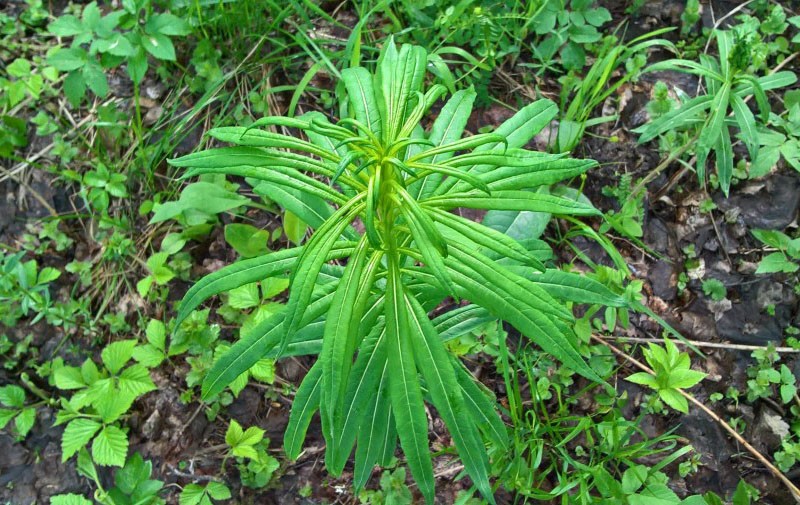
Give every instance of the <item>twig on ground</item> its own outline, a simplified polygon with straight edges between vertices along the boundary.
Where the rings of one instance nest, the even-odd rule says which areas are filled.
[[[11,173],[4,167],[0,166],[0,171],[19,184],[28,192],[49,212],[52,217],[57,217],[58,215],[57,211],[48,203],[40,193],[35,190],[25,181],[21,178]]]
[[[743,344],[707,342],[688,340],[684,341],[676,340],[673,342],[677,345],[692,345],[697,347],[716,348],[732,350],[748,351],[763,350],[768,348],[765,346],[747,345]],[[617,341],[639,343],[663,343],[663,339],[653,338],[634,337],[618,336],[605,337],[606,338]],[[775,351],[779,353],[800,353],[800,349],[796,349],[789,347],[774,347]]]
[[[169,467],[173,475],[184,478],[190,479],[194,481],[215,482],[224,482],[220,478],[210,475],[200,475],[192,473],[183,472],[179,470],[170,464],[166,465]]]
[[[678,390],[680,394],[710,417],[724,429],[754,457],[774,476],[781,481],[792,494],[796,502],[800,503],[800,489],[785,475],[754,447],[735,430],[729,423],[724,420],[712,410],[689,393],[682,390]],[[600,337],[593,334],[591,338],[607,347],[614,353],[622,357],[643,371],[651,374],[655,374],[651,369],[625,352]]]

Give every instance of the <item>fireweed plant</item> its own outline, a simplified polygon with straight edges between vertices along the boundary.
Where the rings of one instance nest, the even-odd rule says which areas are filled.
[[[423,87],[428,55],[422,47],[404,45],[398,50],[391,40],[381,52],[374,75],[361,66],[344,70],[343,118],[335,125],[316,112],[298,118],[266,117],[247,127],[221,127],[208,132],[215,139],[236,145],[197,152],[171,161],[174,166],[188,168],[185,177],[218,173],[245,177],[305,220],[316,231],[304,245],[237,262],[203,278],[191,288],[180,305],[178,324],[211,295],[291,271],[289,297],[285,307],[242,336],[215,365],[203,383],[203,398],[212,398],[262,358],[318,354],[318,358],[297,391],[283,442],[289,458],[298,458],[311,417],[318,411],[326,444],[325,464],[331,473],[339,476],[355,446],[354,484],[360,490],[377,464],[386,465],[394,455],[398,438],[411,473],[428,503],[434,502],[434,482],[424,401],[431,403],[446,424],[464,468],[483,497],[494,504],[484,437],[500,447],[508,446],[507,431],[492,397],[444,346],[459,325],[472,318],[492,316],[504,320],[571,369],[592,381],[604,382],[582,357],[566,301],[621,306],[625,301],[595,281],[547,267],[536,257],[544,242],[525,245],[500,232],[450,212],[459,208],[538,212],[575,216],[600,215],[590,204],[549,194],[546,189],[554,183],[583,174],[597,163],[525,150],[521,147],[554,118],[558,108],[547,99],[531,103],[491,133],[462,137],[476,95],[471,89],[455,92],[426,133],[419,122],[446,90],[441,84]],[[472,302],[432,320],[427,315],[448,297]],[[268,130],[272,125],[305,131],[308,141]]]

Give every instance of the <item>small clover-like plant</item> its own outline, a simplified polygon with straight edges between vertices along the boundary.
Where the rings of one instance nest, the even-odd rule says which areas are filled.
[[[542,243],[538,242],[531,249],[500,232],[449,211],[459,208],[541,212],[557,215],[595,216],[600,213],[585,201],[549,194],[550,185],[583,174],[597,163],[522,149],[529,140],[555,117],[558,108],[548,99],[529,104],[492,132],[462,137],[476,94],[471,88],[453,93],[427,132],[419,123],[446,90],[441,85],[424,86],[428,55],[422,47],[404,45],[398,49],[391,40],[383,47],[374,75],[361,66],[342,71],[345,95],[340,99],[344,116],[336,125],[317,112],[296,118],[266,117],[247,127],[221,127],[209,132],[213,138],[236,145],[199,152],[170,161],[174,166],[187,168],[186,176],[222,174],[246,177],[259,193],[293,213],[315,231],[304,245],[239,261],[200,280],[184,297],[177,318],[177,325],[210,296],[291,271],[288,301],[284,307],[249,329],[213,367],[203,382],[204,397],[211,398],[261,359],[303,355],[319,355],[297,392],[283,442],[288,457],[298,458],[311,417],[319,410],[326,445],[326,467],[339,476],[355,446],[354,486],[361,490],[376,465],[392,461],[398,438],[409,469],[427,503],[434,502],[434,481],[424,401],[430,402],[446,424],[465,469],[484,498],[494,503],[484,436],[500,447],[508,447],[508,435],[494,402],[445,344],[452,328],[465,318],[491,316],[508,322],[566,366],[593,381],[603,381],[582,357],[567,301],[623,307],[625,300],[589,278],[544,267],[534,252]],[[427,315],[448,297],[469,300],[471,304],[432,320]],[[309,140],[272,132],[271,126],[302,130]]]
[[[231,493],[229,488],[225,485],[219,482],[211,481],[204,486],[197,484],[189,484],[183,489],[179,497],[179,505],[212,505],[215,501],[231,499]]]
[[[242,483],[246,486],[258,489],[267,485],[275,472],[280,466],[278,460],[270,455],[267,451],[270,440],[264,438],[264,430],[254,426],[248,427],[245,431],[237,421],[231,419],[225,438],[229,451],[225,458],[232,456],[237,459]]]
[[[64,83],[64,91],[70,102],[76,106],[82,101],[88,87],[96,96],[103,97],[108,93],[109,87],[105,72],[125,62],[127,73],[137,87],[148,70],[148,54],[161,61],[175,61],[176,57],[172,37],[188,35],[190,27],[184,20],[168,13],[154,13],[149,3],[141,0],[122,1],[123,10],[113,10],[105,14],[96,2],[90,2],[83,9],[80,17],[70,14],[62,15],[48,25],[48,31],[54,36],[73,39],[69,48],[60,48],[49,56],[48,63],[57,70],[68,73]]]
[[[35,406],[27,405],[25,392],[23,388],[15,385],[0,386],[0,431],[4,428],[14,419],[14,426],[18,440],[24,439],[33,427],[36,417],[36,410]]]
[[[800,268],[800,238],[793,239],[784,233],[776,230],[765,230],[757,229],[752,231],[753,235],[761,242],[770,247],[777,249],[777,252],[772,252],[763,257],[757,267],[756,274],[787,273],[796,273]]]
[[[62,440],[62,461],[66,461],[91,442],[94,462],[101,465],[123,466],[128,452],[128,437],[117,421],[127,413],[136,399],[156,388],[145,365],[137,363],[127,365],[134,355],[137,340],[125,340],[108,344],[101,353],[103,368],[99,367],[89,358],[79,367],[69,366],[59,362],[54,364],[52,379],[56,387],[62,390],[74,392],[69,399],[61,398],[61,409],[57,416],[56,424],[66,424]]]
[[[685,397],[680,394],[680,389],[689,388],[695,385],[705,378],[706,374],[692,369],[689,355],[685,352],[680,352],[675,344],[670,339],[665,339],[665,347],[650,344],[648,349],[644,349],[644,355],[648,363],[653,369],[655,375],[644,372],[635,373],[626,379],[631,382],[646,386],[656,391],[661,399],[669,406],[683,413],[688,413],[688,403]]]

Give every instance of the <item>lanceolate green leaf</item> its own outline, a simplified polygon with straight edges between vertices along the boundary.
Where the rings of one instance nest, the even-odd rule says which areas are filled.
[[[284,448],[289,459],[294,460],[299,456],[306,433],[312,417],[319,407],[319,402],[322,378],[322,369],[321,362],[317,362],[309,371],[300,386],[294,398],[288,424],[284,436]]]
[[[339,156],[330,152],[311,143],[285,135],[267,131],[255,129],[249,129],[241,127],[220,127],[210,131],[209,135],[221,141],[228,142],[239,145],[254,147],[277,148],[290,149],[315,155],[323,159],[338,163]]]
[[[391,40],[380,56],[378,63],[379,71],[375,78],[376,90],[376,98],[382,122],[381,131],[383,142],[388,143],[395,139],[395,135],[399,131],[412,107],[413,92],[420,90],[426,67],[426,54],[423,48],[417,46],[403,45],[398,52]]]
[[[490,191],[517,189],[521,188],[532,189],[541,186],[549,185],[578,176],[597,166],[596,162],[589,160],[557,159],[550,161],[545,161],[541,163],[533,162],[516,166],[500,166],[479,176],[482,181],[486,183]],[[469,189],[465,186],[458,184],[453,188],[453,192]]]
[[[298,257],[290,290],[290,295],[286,307],[285,335],[281,341],[279,354],[285,349],[295,332],[299,329],[303,315],[313,292],[317,277],[331,250],[340,235],[352,221],[364,209],[363,194],[353,199],[337,211],[312,237]]]
[[[339,142],[328,136],[313,130],[306,130],[305,133],[311,143],[321,148],[337,154],[340,158],[348,152],[348,148],[345,146],[338,146]],[[333,126],[328,120],[326,116],[316,110],[303,115],[302,118],[306,118],[320,124]]]
[[[404,293],[400,270],[397,257],[388,256],[388,274],[386,296],[386,333],[388,352],[388,362],[391,373],[389,377],[389,391],[400,443],[406,456],[408,465],[427,503],[432,504],[434,497],[434,484],[433,471],[428,444],[427,421],[412,348],[408,336],[407,312],[404,300]]]
[[[573,319],[572,313],[555,299],[548,291],[525,278],[516,274],[485,256],[459,243],[454,243],[452,249],[453,259],[448,259],[448,268],[457,263],[462,267],[459,271],[471,270],[475,273],[492,279],[497,285],[497,290],[523,299],[523,303],[530,305],[538,312],[551,317],[568,321]]]
[[[601,214],[597,209],[585,203],[547,194],[508,190],[509,191],[493,191],[491,195],[476,193],[467,193],[453,194],[429,199],[424,202],[425,206],[447,209],[458,208],[470,208],[492,210],[505,210],[543,212],[556,214],[590,216]]]
[[[458,382],[469,413],[482,431],[493,443],[502,448],[507,448],[509,444],[508,431],[496,409],[497,404],[488,391],[477,383],[469,371],[456,358],[450,357],[456,371],[456,378]]]
[[[284,310],[274,314],[258,324],[231,347],[231,349],[216,362],[205,378],[202,386],[204,398],[209,398],[217,394],[243,373],[248,370],[260,359],[268,355],[275,357],[282,355],[284,349],[275,351],[286,335],[286,315]],[[325,285],[320,290],[321,297],[310,305],[303,315],[302,323],[307,325],[321,316],[326,312],[332,300],[332,293],[336,285]],[[323,337],[321,334],[304,335],[297,331],[294,336],[300,341]],[[317,331],[322,331],[319,326],[308,328]]]
[[[346,399],[343,404],[341,419],[337,419],[333,432],[333,439],[329,441],[332,451],[328,462],[331,472],[337,475],[341,473],[351,452],[359,429],[363,429],[362,422],[370,420],[364,418],[370,411],[367,407],[380,390],[380,383],[383,372],[387,366],[387,348],[385,326],[381,321],[361,344],[357,359],[353,365],[346,389]]]
[[[715,146],[716,162],[718,178],[720,183],[720,187],[725,195],[728,195],[733,174],[733,152],[730,135],[726,126],[720,130],[720,135]]]
[[[740,134],[750,154],[751,162],[755,162],[757,159],[759,144],[758,133],[756,129],[756,121],[754,116],[743,99],[735,94],[731,94],[731,104],[736,122],[740,130]]]
[[[239,261],[206,276],[192,286],[183,298],[176,320],[176,328],[195,309],[206,300],[212,296],[247,284],[255,282],[287,272],[293,267],[303,248],[291,248],[270,253],[259,257]],[[350,243],[341,243],[330,249],[327,259],[333,259],[347,256],[352,252],[354,244]]]
[[[405,296],[405,302],[409,325],[409,335],[413,343],[414,355],[427,384],[437,410],[443,418],[450,431],[466,470],[481,493],[491,503],[495,503],[488,477],[488,459],[474,422],[467,416],[467,409],[458,387],[454,370],[440,338],[424,310],[413,297]]]
[[[496,320],[486,309],[478,305],[470,304],[446,312],[432,321],[436,331],[440,336],[443,342],[457,338],[470,332],[480,327],[486,323]]]
[[[313,229],[319,228],[334,212],[333,208],[327,204],[325,200],[292,188],[283,187],[275,184],[261,183],[254,188],[255,192],[265,196],[287,210],[296,215]],[[349,228],[344,231],[348,239],[355,240],[358,236]]]
[[[715,146],[721,134],[721,131],[726,127],[724,122],[728,112],[731,87],[730,82],[725,82],[714,97],[711,107],[711,115],[707,124],[702,128],[698,142],[707,149]]]
[[[705,95],[690,99],[678,109],[667,113],[656,120],[632,131],[640,133],[639,142],[642,143],[649,141],[661,134],[680,126],[686,121],[697,117],[711,107],[714,97]]]
[[[545,269],[544,265],[532,254],[515,240],[506,235],[492,229],[456,215],[436,208],[431,208],[431,215],[436,221],[478,245],[494,251],[506,257],[511,258],[529,265],[541,271]]]
[[[480,147],[478,151],[500,150],[505,151],[511,148],[521,148],[558,115],[558,107],[550,100],[539,100],[524,107],[495,130],[496,134],[505,137],[506,142],[502,145],[494,144],[486,144]],[[446,180],[435,190],[434,195],[440,195],[450,191],[456,182],[451,180]],[[475,165],[466,169],[475,174],[481,174],[492,169],[491,165]]]
[[[521,296],[527,299],[521,287],[506,295],[505,291],[494,285],[493,281],[502,279],[493,275],[489,279],[490,283],[486,282],[485,272],[479,273],[452,260],[447,261],[454,282],[464,289],[464,297],[486,306],[496,317],[506,320],[548,352],[578,373],[592,380],[604,382],[586,362],[577,349],[577,342],[574,335],[566,334],[547,316],[539,311],[544,308],[539,304],[533,305],[516,297]],[[506,281],[505,286],[510,286]]]
[[[372,84],[372,77],[368,71],[362,67],[356,67],[343,70],[342,77],[348,92],[349,102],[357,120],[366,125],[374,132],[376,136],[380,137],[381,133],[381,119]]]
[[[324,428],[329,432],[327,438],[331,438],[332,431],[337,425],[334,419],[334,411],[344,400],[346,382],[351,366],[356,343],[353,320],[361,321],[362,314],[357,313],[356,299],[359,293],[360,282],[367,263],[368,242],[364,236],[359,243],[336,290],[330,309],[327,314],[323,347],[320,357],[323,369],[322,392],[323,404],[322,415]],[[370,290],[369,284],[365,289]]]
[[[585,276],[553,269],[548,269],[543,273],[531,277],[534,283],[544,288],[550,294],[556,298],[580,303],[595,304],[617,307],[624,307],[626,303],[623,297],[615,294],[602,284]]]
[[[473,89],[457,91],[445,105],[431,128],[429,139],[434,145],[438,146],[450,143],[460,138],[468,121],[476,95]],[[409,192],[417,198],[422,199],[431,196],[443,178],[442,173],[432,173],[422,180],[414,184],[409,188]],[[433,156],[429,159],[425,157],[422,161],[432,164],[442,162],[452,156],[452,152]]]
[[[354,487],[357,492],[361,490],[370,478],[374,466],[381,463],[388,446],[392,446],[392,452],[396,443],[394,429],[391,402],[388,396],[389,368],[388,362],[384,362],[383,366],[378,370],[379,376],[377,391],[365,399],[364,416],[358,435],[358,443],[355,456]]]
[[[414,202],[401,208],[414,240],[424,259],[426,265],[436,277],[443,289],[454,295],[452,283],[445,268],[443,258],[448,252],[443,238],[427,214],[409,197],[406,202]]]
[[[289,152],[251,147],[225,147],[193,153],[176,159],[168,160],[171,165],[184,168],[213,169],[220,169],[228,167],[245,166],[259,167],[268,170],[276,166],[315,173],[325,176],[331,176],[335,170],[335,165],[301,155]]]
[[[347,201],[346,196],[325,184],[296,170],[275,165],[268,169],[251,166],[229,166],[222,168],[192,168],[186,174],[187,178],[204,174],[227,174],[256,179],[274,184],[307,192],[317,197],[330,200],[338,204],[342,204]]]

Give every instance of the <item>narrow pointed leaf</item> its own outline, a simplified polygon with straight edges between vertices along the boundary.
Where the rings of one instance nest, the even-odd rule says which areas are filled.
[[[246,260],[242,260],[203,277],[188,290],[181,302],[175,325],[177,328],[185,318],[204,301],[213,296],[222,292],[278,275],[283,274],[293,267],[303,248],[290,248]],[[329,251],[328,260],[347,256],[352,252],[354,243],[339,243]]]
[[[379,372],[379,385],[376,393],[366,399],[363,423],[359,431],[358,442],[355,457],[355,466],[353,478],[355,491],[359,492],[364,487],[371,476],[374,466],[381,463],[387,444],[387,440],[391,434],[392,452],[396,443],[393,433],[393,422],[391,408],[391,403],[388,396],[389,368],[387,362]]]
[[[498,414],[496,401],[488,390],[480,385],[469,371],[454,356],[450,357],[456,371],[456,378],[467,406],[468,411],[485,435],[498,447],[505,448],[509,447],[508,429]]]
[[[284,433],[284,446],[287,457],[291,460],[295,460],[300,454],[309,424],[313,415],[319,407],[319,403],[322,374],[321,362],[317,362],[309,371],[298,389],[293,402],[288,424]]]
[[[354,321],[360,321],[363,314],[357,312],[356,299],[359,293],[362,278],[367,262],[368,242],[364,236],[359,243],[349,261],[342,278],[337,287],[331,307],[326,317],[327,321],[320,360],[323,368],[322,396],[324,405],[321,412],[324,428],[334,429],[339,426],[334,417],[334,412],[344,401],[345,387],[355,351],[355,330],[357,326]],[[333,438],[329,432],[328,438]]]
[[[330,252],[338,238],[355,217],[364,210],[363,193],[342,207],[321,227],[317,230],[303,249],[297,260],[297,266],[293,276],[289,298],[286,307],[285,335],[280,345],[279,355],[286,347],[294,334],[300,327],[303,315],[311,298],[317,277]]]
[[[538,259],[511,237],[475,222],[436,208],[431,208],[431,217],[440,223],[463,236],[478,245],[494,251],[503,256],[517,260],[544,272],[545,267]]]
[[[468,415],[467,408],[460,393],[452,364],[440,338],[424,310],[413,297],[406,296],[405,301],[411,339],[413,343],[414,355],[427,385],[434,404],[449,430],[467,472],[485,499],[491,503],[495,503],[488,476],[489,464],[485,449],[473,420]]]
[[[611,292],[606,286],[592,279],[580,274],[565,272],[555,269],[548,269],[544,273],[531,277],[532,281],[547,290],[555,298],[581,303],[605,305],[615,307],[622,307],[627,306],[624,298]]]
[[[315,155],[325,160],[328,160],[339,163],[339,156],[308,142],[292,137],[285,135],[267,131],[255,129],[249,130],[244,127],[220,127],[209,131],[209,135],[216,139],[238,145],[254,147],[279,148],[290,149]]]
[[[401,446],[406,457],[408,466],[428,504],[432,504],[434,499],[434,480],[428,440],[427,417],[425,411],[412,349],[408,334],[407,313],[404,301],[404,293],[399,266],[396,258],[389,257],[389,269],[386,296],[386,328],[388,351],[388,362],[391,373],[389,380],[389,390],[391,402]]]
[[[477,95],[472,89],[457,91],[445,104],[431,128],[431,132],[428,138],[436,146],[450,143],[461,137],[471,112],[474,101]],[[409,188],[409,192],[420,200],[431,196],[443,178],[440,173],[432,173],[422,180],[414,184]],[[446,160],[454,154],[450,152],[437,155],[430,159],[426,158],[420,161],[435,164]]]
[[[491,195],[476,193],[467,193],[451,194],[427,200],[423,205],[427,207],[438,207],[443,209],[466,208],[493,210],[505,210],[543,212],[555,214],[588,216],[601,214],[597,209],[590,205],[582,202],[551,195],[522,191],[507,190],[505,191],[493,191]]]

